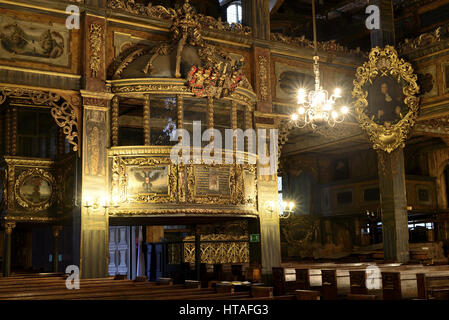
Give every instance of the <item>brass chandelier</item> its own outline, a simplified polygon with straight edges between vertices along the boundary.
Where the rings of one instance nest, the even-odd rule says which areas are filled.
[[[320,82],[319,60],[317,44],[316,19],[315,4],[315,0],[312,0],[313,27],[314,45],[314,62],[315,90],[307,92],[307,90],[303,88],[298,89],[297,101],[298,107],[297,111],[291,115],[291,119],[296,127],[303,128],[310,125],[315,130],[319,124],[327,124],[334,128],[335,124],[343,122],[346,115],[349,111],[348,106],[338,106],[338,101],[341,97],[342,92],[340,88],[336,88],[330,98],[328,91],[323,89]]]

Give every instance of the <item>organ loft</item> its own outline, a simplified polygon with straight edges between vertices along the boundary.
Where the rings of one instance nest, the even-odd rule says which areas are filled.
[[[449,272],[449,2],[445,0],[372,0],[368,1],[262,0],[0,0],[0,266],[0,299],[24,297],[55,299],[191,298],[191,294],[217,299],[262,297],[268,299],[448,299]],[[84,291],[66,290],[63,280],[72,272],[79,274]],[[99,292],[95,280],[115,288]],[[36,287],[21,282],[31,278]]]

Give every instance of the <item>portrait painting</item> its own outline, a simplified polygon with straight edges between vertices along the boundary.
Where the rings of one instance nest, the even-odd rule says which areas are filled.
[[[217,192],[220,190],[219,179],[219,173],[217,170],[213,169],[211,169],[209,173],[209,191],[212,191]]]
[[[39,176],[31,176],[24,181],[20,189],[20,192],[23,199],[33,205],[36,205],[47,202],[50,198],[52,194],[52,187],[49,181]]]
[[[167,195],[169,191],[169,166],[167,165],[165,166],[139,167],[128,167],[128,195],[139,195],[152,194]]]
[[[44,23],[37,23],[29,21],[23,21],[5,15],[0,17],[0,57],[13,60],[19,58],[23,60],[46,63],[58,66],[68,66],[70,55],[69,51],[70,37],[69,31],[62,23],[61,25]]]
[[[385,124],[394,124],[401,120],[408,112],[408,108],[404,101],[405,97],[402,90],[404,84],[392,78],[381,76],[373,81],[372,84],[367,84],[368,96],[367,98],[368,102],[368,107],[366,110],[368,117],[378,124],[384,125]]]

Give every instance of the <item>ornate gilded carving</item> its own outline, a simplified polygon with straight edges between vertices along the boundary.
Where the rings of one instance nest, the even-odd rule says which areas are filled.
[[[111,130],[112,138],[112,142],[113,146],[118,146],[119,140],[119,98],[118,96],[114,96],[112,100],[112,126]]]
[[[55,120],[58,126],[62,128],[65,135],[69,143],[73,145],[73,150],[78,152],[79,146],[78,147],[79,140],[79,132],[77,111],[77,107],[72,102],[79,102],[79,99],[77,100],[72,97],[69,103],[67,98],[55,93],[48,91],[37,90],[24,88],[0,87],[0,102],[5,101],[6,97],[17,98],[24,97],[30,99],[35,105],[47,105],[51,107],[51,114]]]
[[[249,262],[249,247],[248,238],[246,235],[238,236],[219,234],[211,234],[209,235],[201,236],[201,262],[213,264],[222,263],[245,263]],[[186,262],[195,263],[195,245],[193,236],[189,236],[184,238],[184,261]]]
[[[265,56],[259,56],[258,58],[259,70],[259,88],[262,101],[266,102],[268,99],[269,92],[268,77],[269,71],[268,58]]]
[[[149,95],[145,95],[144,97],[143,110],[143,118],[144,138],[144,145],[150,146],[150,99]]]
[[[96,78],[100,70],[101,66],[101,53],[103,45],[103,27],[98,24],[91,24],[89,31],[90,51],[90,55],[89,66],[91,73],[91,77]]]
[[[326,42],[319,42],[317,43],[319,51],[323,51],[329,53],[339,53],[343,55],[347,55],[347,54],[364,57],[368,54],[365,52],[360,50],[360,48],[354,49],[350,49],[339,44],[335,40],[331,40]],[[280,33],[271,33],[271,40],[276,41],[295,46],[300,47],[314,49],[313,41],[306,39],[304,35],[300,37],[291,37],[284,35]]]
[[[166,8],[160,5],[153,6],[151,2],[146,5],[139,3],[137,3],[133,0],[109,0],[108,3],[109,8],[122,10],[133,14],[146,16],[150,18],[156,19],[173,20],[176,15],[176,11],[170,8]],[[202,28],[216,31],[231,32],[243,35],[249,35],[252,33],[251,28],[243,25],[234,23],[230,24],[214,18],[200,14],[196,14],[200,23],[201,23]]]
[[[24,171],[19,175],[15,183],[15,197],[18,204],[24,208],[33,211],[42,211],[50,207],[54,202],[56,194],[56,183],[52,174],[45,170],[40,168],[33,168]],[[46,182],[46,186],[49,190],[42,189],[41,187],[43,182]],[[30,187],[33,186],[33,192],[25,189]],[[42,190],[50,193],[44,196]]]
[[[371,50],[368,61],[358,68],[354,82],[353,96],[356,100],[355,107],[357,119],[363,130],[367,133],[370,140],[373,144],[374,149],[380,149],[389,153],[399,147],[404,147],[407,136],[415,123],[418,114],[419,100],[416,96],[419,91],[419,87],[417,83],[417,76],[413,73],[413,69],[411,65],[398,57],[396,50],[392,46],[387,46],[383,49],[377,47]],[[374,80],[379,77],[387,77],[399,83],[402,81],[405,83],[402,88],[402,92],[405,97],[404,104],[409,108],[405,115],[401,115],[401,119],[396,123],[384,122],[383,124],[379,124],[374,121],[374,115],[370,118],[367,113],[368,105],[368,91],[364,87],[367,85],[372,85]]]
[[[414,39],[406,39],[401,43],[400,43],[398,47],[399,49],[398,50],[400,54],[404,54],[417,49],[423,48],[430,45],[437,43],[441,41],[441,27],[438,27],[437,29],[430,33],[426,33],[422,34],[416,38]]]
[[[16,223],[15,222],[7,221],[9,222],[5,222],[3,223],[5,231],[5,232],[7,235],[11,235],[13,230],[16,226]]]

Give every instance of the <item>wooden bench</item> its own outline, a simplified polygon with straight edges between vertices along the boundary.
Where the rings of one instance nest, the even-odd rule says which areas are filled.
[[[303,290],[309,290],[311,289],[310,282],[310,276],[309,269],[295,269],[296,275],[296,289]]]
[[[279,296],[294,292],[297,288],[296,287],[296,273],[295,269],[287,269],[279,267],[273,267],[273,283],[274,287],[275,295]]]
[[[295,290],[295,295],[297,300],[320,300],[320,293],[319,291],[309,290]]]
[[[399,272],[382,272],[382,292],[383,300],[401,300],[402,298],[401,281],[401,273]]]
[[[445,300],[449,299],[449,275],[438,275],[440,276],[427,275],[424,273],[416,273],[417,280],[418,294],[418,299],[430,299]]]
[[[366,273],[363,269],[363,271],[357,270],[351,270],[349,271],[350,277],[350,293],[352,294],[361,295],[365,295],[369,292],[366,286]]]
[[[321,270],[322,276],[322,296],[323,300],[336,300],[338,291],[337,288],[337,271],[335,270]]]

